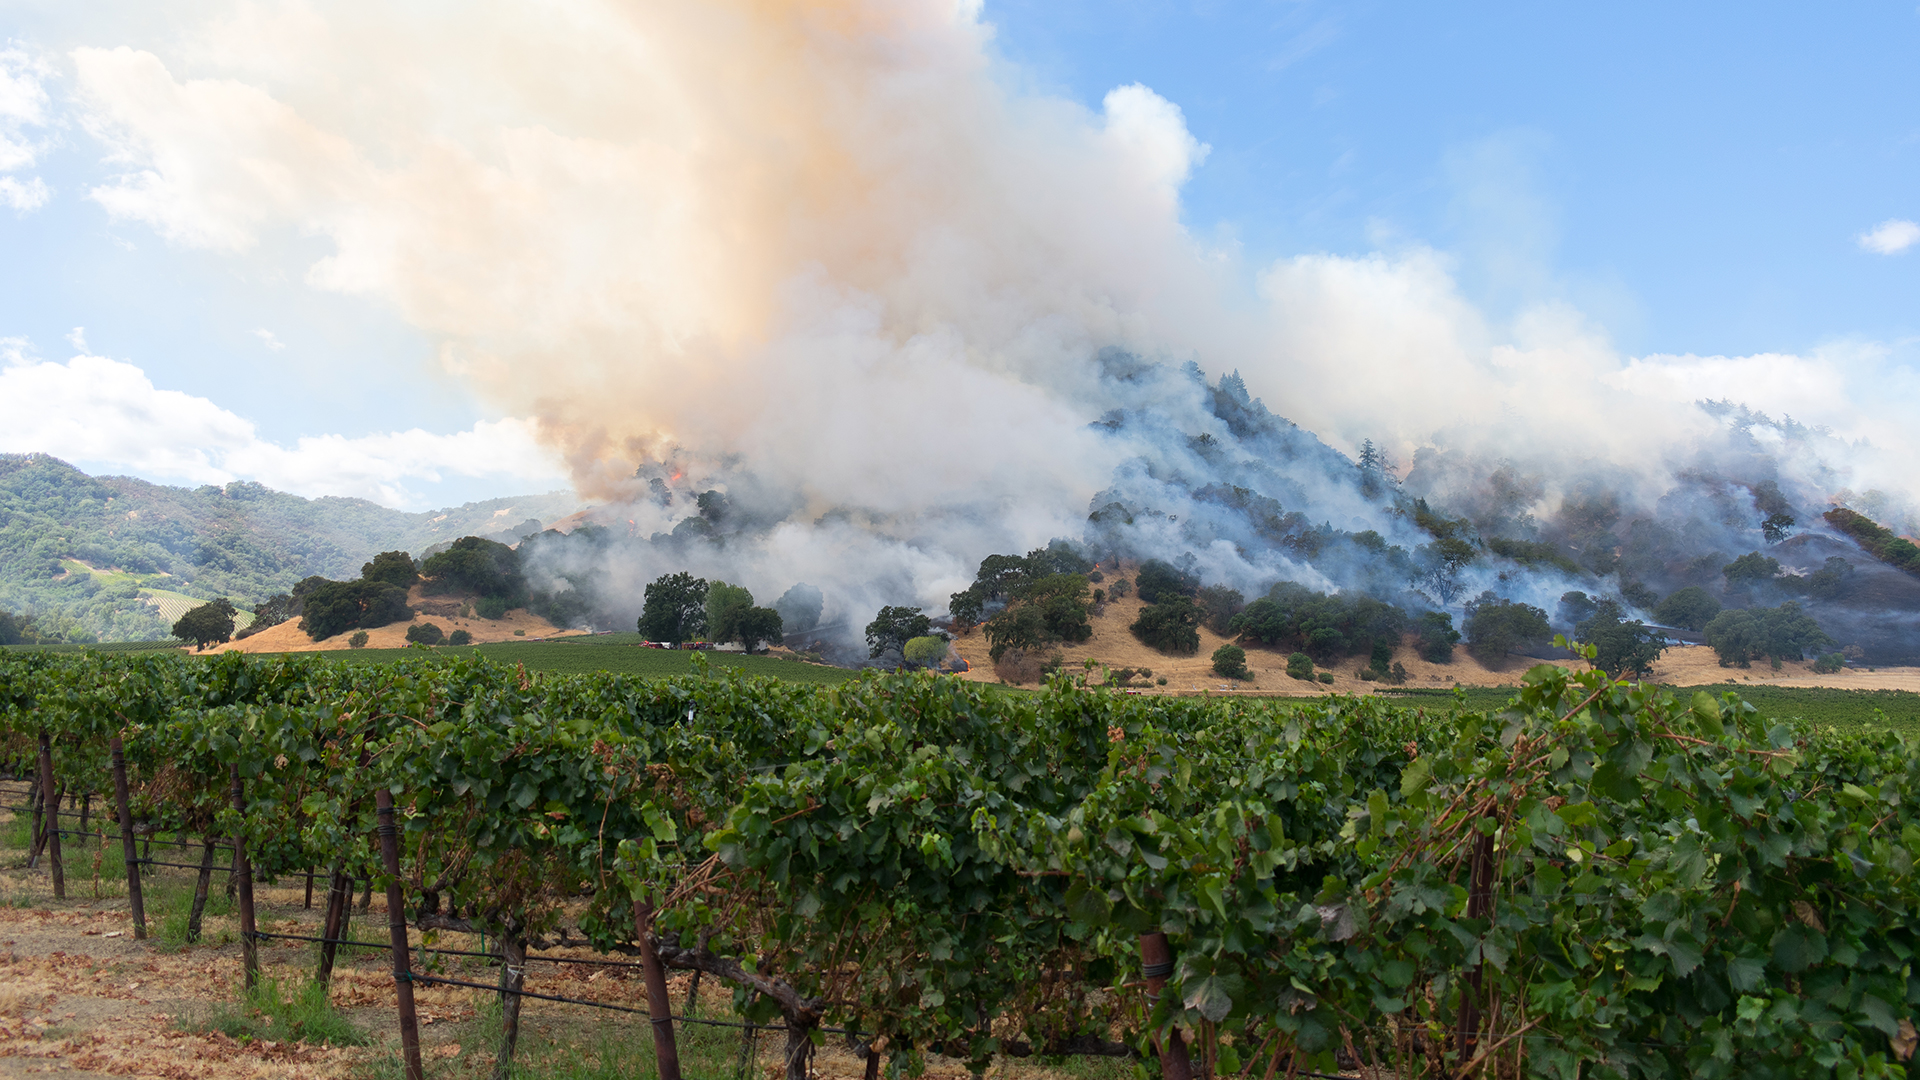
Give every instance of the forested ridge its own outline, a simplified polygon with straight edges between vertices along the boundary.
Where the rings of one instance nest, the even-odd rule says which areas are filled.
[[[310,576],[355,577],[363,563],[382,550],[421,551],[465,534],[510,530],[535,518],[553,519],[577,506],[567,494],[504,498],[436,511],[409,514],[359,499],[332,497],[307,499],[248,482],[190,488],[160,485],[129,477],[94,477],[48,454],[0,454],[0,609],[32,615],[40,628],[77,640],[133,640],[166,637],[170,623],[141,593],[159,590],[204,599],[224,596],[246,608]]]

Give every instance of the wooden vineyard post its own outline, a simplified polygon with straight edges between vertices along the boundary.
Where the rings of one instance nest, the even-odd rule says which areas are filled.
[[[491,1080],[509,1080],[517,1042],[522,1001],[520,992],[524,984],[526,960],[526,944],[523,927],[517,920],[509,918],[500,937],[502,964],[501,982],[502,1024],[501,1038]]]
[[[651,940],[653,912],[649,903],[635,899],[633,906],[636,938],[641,954],[659,1080],[681,1080],[675,1033],[671,1013],[671,1003],[663,966]]]
[[[1484,997],[1482,964],[1476,964],[1462,981],[1458,1028],[1456,1041],[1458,1049],[1457,1067],[1464,1072],[1477,1057],[1481,1022],[1480,1010]],[[1493,906],[1494,839],[1490,832],[1475,836],[1470,865],[1469,897],[1466,913],[1468,919],[1483,920],[1491,918]]]
[[[51,754],[51,741],[48,733],[43,727],[39,734],[39,768],[43,803],[47,809],[46,822],[47,849],[49,856],[54,898],[65,899],[64,871],[60,836],[59,811],[60,798],[55,786]]]
[[[344,873],[344,860],[336,859],[330,875],[326,907],[323,919],[323,929],[319,965],[315,978],[323,988],[329,984],[337,950],[337,942],[345,937],[349,916],[351,881]]]
[[[410,967],[410,949],[399,865],[397,831],[391,792],[383,785],[376,792],[377,829],[384,868],[388,877],[387,890],[391,955],[396,988],[406,1080],[423,1080],[423,1070]]]
[[[1148,998],[1150,1002],[1156,1003],[1174,967],[1170,946],[1163,932],[1156,931],[1139,936],[1139,949]],[[1170,1025],[1166,1044],[1161,1050],[1162,1075],[1167,1080],[1192,1080],[1193,1073],[1186,1045],[1177,1028]]]
[[[38,858],[44,846],[45,840],[43,825],[43,806],[42,789],[38,776],[36,763],[36,778],[29,786],[29,804],[32,813],[30,837],[30,848],[26,868],[33,869],[37,867]]]
[[[203,851],[188,919],[186,939],[189,943],[197,942],[200,936],[204,911],[209,890],[215,851],[215,838],[211,835],[203,837]]]
[[[236,829],[233,837],[234,853],[232,874],[237,883],[246,989],[253,989],[257,984],[259,976],[258,945],[251,870],[241,829]],[[245,809],[243,788],[237,763],[230,767],[232,801],[235,812],[243,816]]]
[[[310,867],[305,874],[305,890],[303,904],[303,910],[310,910],[312,906],[315,876],[313,871]]]
[[[120,736],[115,735],[110,740],[112,776],[115,788],[116,808],[128,887],[128,893],[136,940],[144,940],[147,933],[136,841],[134,837],[123,742]]]

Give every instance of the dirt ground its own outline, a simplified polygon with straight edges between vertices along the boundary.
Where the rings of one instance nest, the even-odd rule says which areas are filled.
[[[1094,632],[1088,642],[1059,646],[1065,667],[1078,670],[1088,658],[1112,668],[1148,668],[1168,682],[1143,688],[1145,694],[1229,693],[1281,696],[1315,696],[1331,693],[1367,694],[1393,688],[1359,678],[1358,672],[1366,666],[1365,658],[1349,657],[1332,668],[1332,684],[1296,680],[1285,674],[1287,652],[1255,646],[1246,649],[1252,682],[1226,680],[1212,672],[1211,653],[1231,640],[1200,627],[1200,648],[1191,656],[1170,656],[1141,644],[1128,630],[1144,606],[1135,594],[1106,604],[1091,620]],[[1701,645],[1669,648],[1655,665],[1652,682],[1683,686],[1739,682],[1785,686],[1920,690],[1920,668],[1847,669],[1831,676],[1813,673],[1810,662],[1787,663],[1776,673],[1763,663],[1749,669],[1721,668],[1713,651]],[[1495,686],[1518,684],[1526,670],[1544,661],[1513,655],[1491,666],[1472,657],[1463,646],[1456,648],[1451,663],[1433,664],[1419,658],[1408,639],[1395,652],[1395,659],[1408,669],[1408,687]],[[984,635],[977,629],[954,640],[955,648],[971,668],[961,678],[999,683]],[[1585,671],[1585,664],[1559,660],[1560,665]]]
[[[188,946],[178,936],[194,871],[159,867],[143,888],[151,937],[135,941],[124,879],[99,875],[95,847],[70,836],[65,851],[68,900],[54,900],[46,865],[29,871],[13,812],[0,808],[0,1079],[32,1076],[271,1080],[373,1080],[400,1075],[395,985],[385,948],[341,948],[328,999],[372,1045],[348,1046],[231,1037],[210,1028],[209,1020],[238,1009],[243,977],[237,915],[208,913],[200,943]],[[533,992],[588,999],[637,1011],[622,1013],[529,998],[524,1003],[516,1075],[583,1077],[653,1075],[644,986],[637,968],[532,963],[524,988]],[[470,1080],[490,1074],[498,1039],[497,996],[489,990],[415,984],[426,1076]],[[687,1077],[726,1077],[780,1080],[783,1032],[761,1029],[749,1048],[737,1026],[676,1025]],[[318,936],[327,885],[322,875],[308,909],[304,876],[255,886],[257,920],[261,932]],[[430,944],[412,930],[416,972],[493,986],[500,970],[479,957],[422,957],[421,946],[480,951],[485,945],[474,935],[439,934]],[[316,945],[298,940],[268,940],[260,947],[263,976],[291,989],[305,984],[315,967]],[[1021,1062],[997,1063],[988,1073],[996,1080],[1119,1080],[1128,1066],[1093,1058],[1059,1070]],[[836,1037],[816,1052],[813,1073],[821,1080],[856,1080],[865,1065]],[[382,945],[388,940],[385,896],[376,894],[365,912],[354,908],[348,937]],[[700,988],[697,1016],[732,1020],[729,989],[708,978]],[[932,1057],[928,1080],[969,1080],[964,1063]],[[692,976],[679,972],[668,979],[677,1014],[686,1011]],[[0,807],[24,804],[26,784],[0,780]],[[583,949],[544,948],[540,955],[606,959]],[[215,872],[215,900],[224,891],[225,874]]]

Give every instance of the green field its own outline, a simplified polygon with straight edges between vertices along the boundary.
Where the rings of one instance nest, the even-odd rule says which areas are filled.
[[[526,642],[505,642],[466,647],[440,647],[432,650],[435,655],[477,655],[506,665],[523,665],[528,671],[572,674],[607,672],[643,677],[671,677],[692,672],[694,652],[640,648],[640,634],[622,633]],[[1732,689],[1770,718],[1836,725],[1883,725],[1920,735],[1920,692],[1781,687],[1747,684],[1727,684],[1700,688],[1675,688],[1686,697],[1701,688],[1718,695]],[[710,652],[704,654],[710,665],[803,683],[833,684],[860,677],[858,671],[781,658]],[[1450,713],[1456,710],[1456,690],[1423,688],[1383,689],[1381,696]],[[95,644],[91,645],[9,646],[8,651],[41,650],[58,653],[75,653],[90,649],[117,653],[179,647],[174,641]],[[1506,705],[1518,687],[1471,687],[1458,691],[1469,711],[1498,711]],[[419,656],[419,650],[394,649],[328,651],[330,658],[356,663],[378,663]],[[1033,692],[1006,687],[1009,692]]]
[[[671,677],[692,672],[694,652],[643,648],[639,634],[624,633],[528,642],[505,642],[463,647],[440,646],[432,650],[435,655],[475,655],[506,665],[524,665],[528,671],[572,674],[606,672],[644,677]],[[803,683],[835,683],[858,677],[859,672],[788,659],[730,653],[709,652],[704,654],[714,668],[736,668],[755,675],[767,675]],[[327,652],[331,658],[357,663],[375,663],[419,656],[419,649],[364,649]]]
[[[1723,684],[1700,687],[1670,687],[1677,696],[1688,697],[1702,689],[1716,696],[1732,691],[1773,720],[1800,720],[1816,724],[1885,726],[1920,735],[1920,693],[1905,691],[1783,687],[1748,684]],[[1517,687],[1473,687],[1460,690],[1469,711],[1493,711],[1503,708],[1517,691]],[[1439,709],[1455,699],[1455,691],[1429,688],[1383,691],[1384,695],[1416,705],[1431,703]]]

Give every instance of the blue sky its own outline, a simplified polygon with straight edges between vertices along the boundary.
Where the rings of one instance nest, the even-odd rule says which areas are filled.
[[[1920,249],[1895,258],[1862,250],[1856,237],[1884,220],[1920,218],[1920,7],[1910,2],[1833,5],[1726,3],[1654,4],[1108,3],[1015,0],[987,4],[1001,53],[1034,85],[1093,104],[1112,86],[1140,80],[1183,107],[1191,132],[1214,149],[1184,190],[1187,222],[1197,230],[1227,229],[1255,255],[1366,251],[1382,240],[1417,239],[1458,255],[1467,292],[1492,310],[1546,294],[1570,297],[1600,318],[1626,352],[1731,353],[1801,350],[1837,336],[1897,340],[1920,333]]]
[[[1577,307],[1623,355],[1806,353],[1841,342],[1870,342],[1908,374],[1920,359],[1920,232],[1896,223],[1920,220],[1920,10],[1913,5],[1125,3],[987,2],[997,81],[1015,95],[1066,98],[1097,114],[1109,90],[1139,82],[1180,108],[1191,136],[1211,148],[1180,191],[1180,220],[1204,243],[1234,247],[1247,267],[1314,253],[1346,257],[1430,248],[1442,255],[1462,296],[1495,323],[1551,301]],[[131,169],[76,102],[72,49],[167,40],[170,8],[143,9],[141,26],[36,2],[9,15],[11,73],[45,94],[39,105],[16,96],[9,130],[31,159],[6,175],[46,185],[0,213],[0,331],[17,370],[89,354],[122,365],[99,372],[206,401],[201,438],[222,442],[224,457],[137,454],[104,435],[50,448],[96,470],[129,471],[176,483],[248,474],[307,494],[352,493],[416,508],[558,485],[563,473],[552,460],[460,462],[476,443],[432,443],[516,413],[437,361],[442,338],[387,295],[315,288],[306,270],[334,250],[330,238],[297,228],[269,230],[246,252],[213,250],[164,237],[148,221],[114,216],[89,191]],[[275,451],[324,436],[365,440],[359,471],[295,465]],[[49,402],[13,404],[12,438]],[[389,460],[405,446],[420,446],[431,467]],[[1893,221],[1876,252],[1861,237]]]

